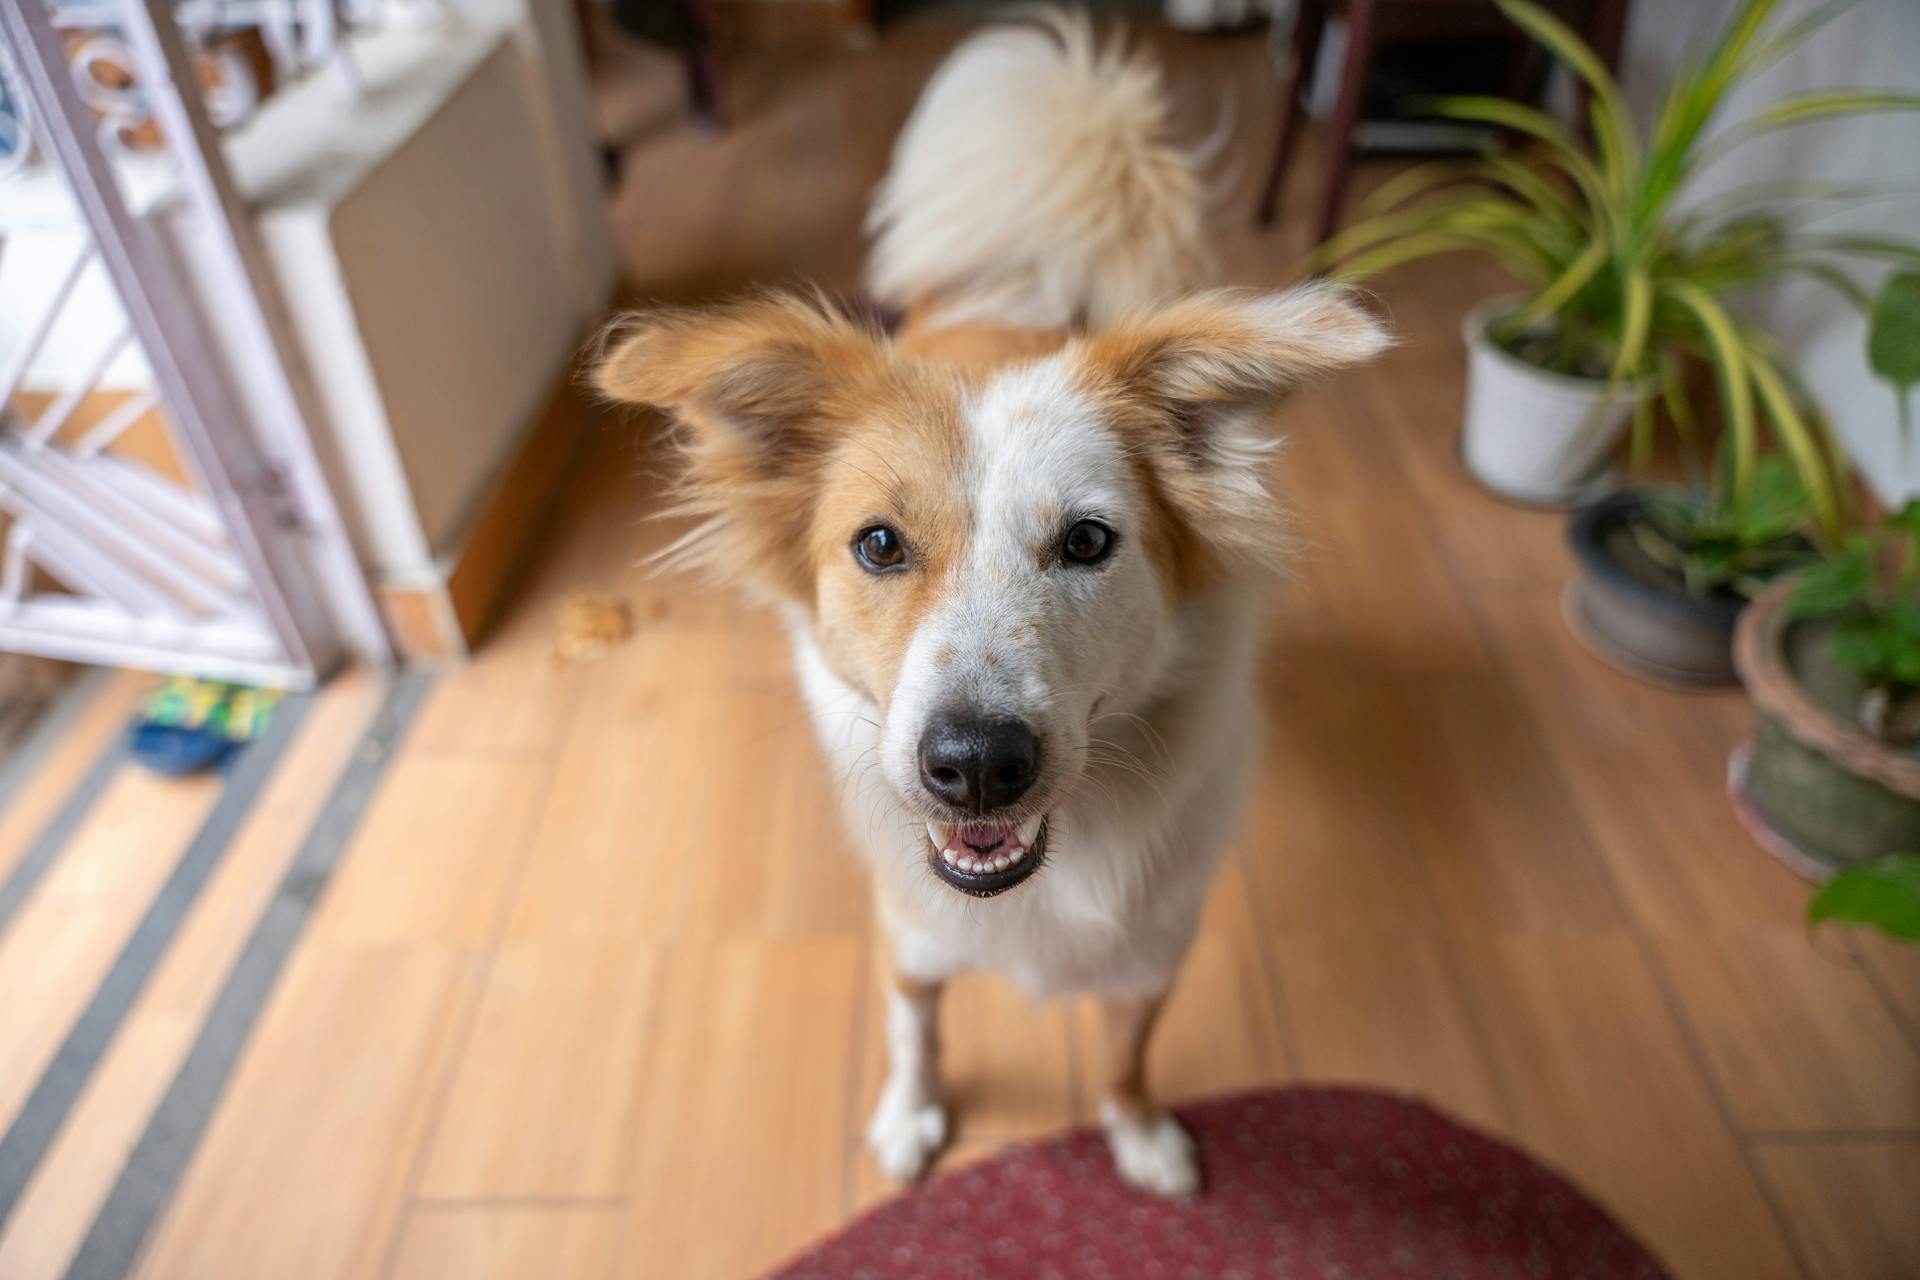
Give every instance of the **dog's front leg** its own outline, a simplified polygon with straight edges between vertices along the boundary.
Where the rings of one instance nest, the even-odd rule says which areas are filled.
[[[1123,999],[1108,998],[1101,1001],[1108,1053],[1108,1090],[1100,1105],[1100,1115],[1120,1177],[1136,1187],[1167,1196],[1188,1197],[1200,1189],[1200,1172],[1196,1145],[1172,1115],[1152,1099],[1146,1085],[1146,1056],[1150,1038],[1166,995],[1162,993],[1150,997]]]
[[[882,1171],[896,1181],[910,1181],[922,1175],[947,1139],[947,1122],[940,1095],[938,1010],[943,983],[913,979],[896,970],[887,1000],[888,1079],[869,1124],[866,1140]]]

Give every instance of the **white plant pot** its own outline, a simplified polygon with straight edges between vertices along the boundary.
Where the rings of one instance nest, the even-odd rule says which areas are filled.
[[[1635,395],[1631,387],[1615,387],[1610,394],[1604,381],[1576,378],[1542,370],[1504,351],[1487,337],[1486,326],[1492,318],[1516,306],[1518,299],[1503,296],[1482,305],[1468,315],[1462,327],[1470,358],[1461,456],[1478,482],[1501,496],[1533,504],[1568,506],[1592,498],[1611,484],[1610,460],[1624,430]]]

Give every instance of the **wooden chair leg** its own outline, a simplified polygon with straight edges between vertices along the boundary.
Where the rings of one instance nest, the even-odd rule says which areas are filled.
[[[684,64],[691,110],[700,122],[714,129],[724,128],[727,122],[722,74],[706,0],[679,0],[691,33]]]
[[[1515,102],[1530,103],[1534,101],[1533,89],[1538,79],[1540,63],[1540,46],[1528,38],[1513,43],[1504,62],[1501,95]]]
[[[1588,23],[1587,40],[1593,50],[1610,73],[1617,74],[1629,6],[1628,0],[1592,0]]]
[[[1587,42],[1609,73],[1617,76],[1629,0],[1589,0],[1585,36]],[[1576,77],[1576,128],[1582,140],[1591,141],[1591,118],[1592,92],[1586,82]]]
[[[1256,220],[1259,227],[1269,227],[1276,217],[1280,195],[1298,136],[1303,109],[1302,96],[1309,88],[1326,21],[1326,8],[1319,0],[1301,0],[1290,39],[1289,65],[1285,74],[1277,139]]]
[[[1369,80],[1376,30],[1376,17],[1379,0],[1350,0],[1346,8],[1347,40],[1335,110],[1325,141],[1327,152],[1324,183],[1315,243],[1322,243],[1333,234],[1339,218],[1351,165],[1353,137]]]

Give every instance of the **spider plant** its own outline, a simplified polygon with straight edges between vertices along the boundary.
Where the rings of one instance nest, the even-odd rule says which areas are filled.
[[[1845,269],[1863,262],[1920,263],[1920,246],[1893,240],[1812,231],[1796,224],[1779,191],[1744,192],[1688,210],[1679,201],[1698,172],[1757,136],[1801,123],[1872,112],[1920,110],[1920,94],[1846,88],[1787,96],[1742,121],[1719,123],[1720,109],[1730,91],[1808,37],[1847,4],[1827,5],[1788,25],[1775,24],[1778,0],[1746,0],[1708,53],[1680,69],[1644,140],[1603,62],[1565,24],[1530,0],[1495,0],[1507,16],[1577,74],[1591,90],[1590,145],[1542,111],[1500,98],[1456,95],[1427,101],[1432,115],[1493,125],[1527,139],[1528,149],[1415,167],[1383,186],[1364,207],[1368,216],[1324,244],[1309,261],[1314,269],[1353,279],[1431,254],[1465,250],[1487,254],[1517,274],[1529,289],[1525,301],[1489,327],[1489,338],[1537,367],[1632,388],[1634,459],[1645,461],[1659,410],[1687,437],[1698,419],[1689,362],[1710,366],[1726,434],[1727,481],[1735,504],[1752,496],[1763,423],[1799,473],[1823,531],[1837,531],[1841,515],[1840,459],[1833,435],[1777,344],[1728,309],[1729,294],[1794,274],[1819,280],[1868,313],[1873,300]],[[1863,194],[1853,188],[1812,191],[1817,198]]]

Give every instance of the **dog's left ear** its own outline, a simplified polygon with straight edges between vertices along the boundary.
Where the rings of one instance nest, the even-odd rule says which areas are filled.
[[[1161,507],[1173,517],[1179,536],[1166,539],[1177,578],[1189,583],[1202,581],[1223,561],[1274,565],[1287,550],[1282,513],[1266,484],[1266,458],[1278,441],[1273,422],[1279,404],[1304,383],[1375,356],[1391,344],[1383,327],[1356,304],[1350,291],[1334,285],[1311,285],[1276,293],[1221,291],[1199,294],[1145,318],[1084,339],[1073,350],[1082,384],[1109,408],[1115,427],[1125,434],[1134,457],[1144,462]]]
[[[1392,343],[1384,328],[1357,304],[1350,289],[1320,283],[1275,293],[1221,290],[1196,295],[1142,320],[1087,339],[1082,346],[1088,375],[1162,417],[1190,445],[1203,452],[1220,434],[1267,433],[1271,411],[1296,388],[1321,376],[1375,357]]]

